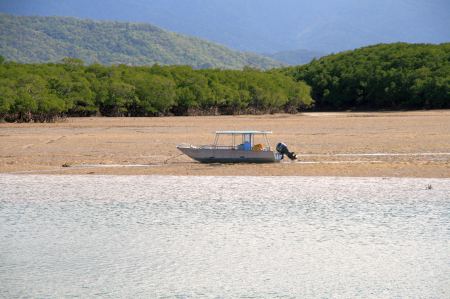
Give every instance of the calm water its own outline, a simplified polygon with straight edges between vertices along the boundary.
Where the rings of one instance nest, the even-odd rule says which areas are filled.
[[[424,179],[338,178],[204,177],[124,176],[18,176],[0,175],[0,297],[82,297],[221,298],[399,298],[450,298],[450,180]]]

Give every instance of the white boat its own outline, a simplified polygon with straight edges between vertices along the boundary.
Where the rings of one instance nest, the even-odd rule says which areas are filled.
[[[273,133],[269,131],[217,131],[213,145],[208,145],[196,146],[188,144],[183,144],[176,146],[180,151],[195,160],[204,163],[272,163],[281,161],[286,154],[292,159],[296,159],[295,154],[288,151],[286,145],[279,143],[277,146],[277,151],[273,151],[270,145],[267,135]],[[220,142],[226,136],[231,137],[231,145],[221,145]],[[261,143],[254,143],[257,137]]]

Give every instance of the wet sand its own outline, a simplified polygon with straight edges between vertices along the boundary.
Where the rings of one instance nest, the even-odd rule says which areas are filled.
[[[441,111],[388,112],[378,113],[307,113],[295,115],[245,116],[175,117],[153,118],[72,118],[53,124],[0,124],[0,173],[91,174],[117,174],[206,175],[323,176],[419,177],[450,178],[450,111]],[[269,138],[273,147],[279,140],[287,143],[290,149],[299,154],[299,161],[270,164],[200,164],[179,153],[175,146],[180,143],[209,144],[213,142],[215,130],[242,130],[246,129],[271,130],[274,134]]]

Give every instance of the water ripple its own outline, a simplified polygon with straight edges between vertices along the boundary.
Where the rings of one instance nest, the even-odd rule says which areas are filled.
[[[334,178],[330,177],[186,177],[164,176],[41,176],[0,175],[0,297],[94,297],[215,298],[240,298],[369,297],[376,298],[407,297],[450,298],[450,179],[432,179]]]

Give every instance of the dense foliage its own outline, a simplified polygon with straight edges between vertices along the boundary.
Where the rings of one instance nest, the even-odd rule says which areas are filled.
[[[312,94],[317,109],[341,110],[346,109],[397,109],[450,108],[450,43],[438,45],[398,43],[394,44],[384,44],[372,46],[328,56],[314,61],[307,65],[283,69],[281,71],[292,76],[297,80],[303,80],[312,87]]]
[[[135,67],[122,65],[108,66],[97,64],[86,66],[78,59],[66,58],[60,63],[38,64],[25,64],[6,62],[0,55],[0,119],[11,121],[51,121],[60,116],[88,116],[92,115],[119,116],[195,115],[206,114],[271,113],[278,111],[294,112],[313,107],[318,110],[371,109],[417,109],[450,108],[450,44],[433,45],[396,43],[388,45],[378,45],[332,55],[313,61],[309,65],[264,71],[248,68],[241,70],[227,70],[213,69],[195,70],[188,66],[159,66]]]
[[[241,69],[245,66],[267,69],[282,65],[269,58],[249,53],[237,52],[223,46],[192,37],[185,36],[164,30],[148,24],[102,21],[83,20],[66,17],[45,17],[13,16],[0,13],[0,55],[11,61],[27,63],[48,62],[57,62],[66,57],[78,58],[88,63],[140,65],[151,65],[155,63],[166,65],[189,65],[195,68],[214,68]]]
[[[194,70],[188,66],[163,66],[155,65],[151,67],[107,66],[96,64],[85,67],[80,59],[67,58],[57,64],[22,64],[11,62],[5,62],[0,57],[0,118],[9,121],[51,121],[60,116],[88,116],[92,115],[119,116],[193,115],[204,114],[272,113],[278,111],[295,112],[312,104],[309,86],[281,73],[270,73],[248,68],[241,70]]]

